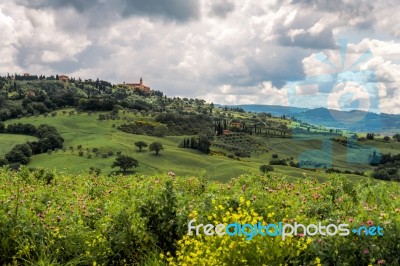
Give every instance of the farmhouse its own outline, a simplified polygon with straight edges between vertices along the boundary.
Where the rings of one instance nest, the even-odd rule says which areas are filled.
[[[241,122],[239,120],[235,119],[230,122],[230,127],[240,128],[241,126]]]
[[[60,75],[58,78],[58,80],[65,82],[68,82],[69,81],[69,77],[65,75]]]
[[[144,79],[140,78],[140,83],[129,83],[123,84],[133,89],[137,88],[144,92],[145,93],[149,93],[151,91],[150,87],[147,86],[143,84],[143,80]]]

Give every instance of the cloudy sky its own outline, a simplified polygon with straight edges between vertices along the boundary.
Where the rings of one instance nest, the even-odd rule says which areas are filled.
[[[304,107],[328,107],[338,109],[352,108],[371,109],[388,113],[400,113],[400,18],[398,1],[304,0],[280,1],[220,0],[8,0],[0,0],[0,76],[8,73],[65,74],[76,77],[105,79],[114,83],[135,82],[142,76],[146,84],[165,93],[169,96],[200,97],[210,102],[225,104],[265,104],[292,105]],[[320,90],[318,83],[327,76],[334,81],[329,89]],[[341,40],[348,40],[347,50],[341,54],[339,47]],[[370,51],[370,56],[356,62],[366,51]]]

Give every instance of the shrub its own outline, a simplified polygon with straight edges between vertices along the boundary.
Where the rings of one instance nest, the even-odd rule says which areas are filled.
[[[269,165],[264,164],[260,166],[260,171],[264,173],[270,172],[275,170],[274,169],[271,165]]]
[[[272,154],[272,158],[275,159],[276,159],[280,156],[277,154]]]
[[[175,253],[175,241],[179,239],[176,209],[177,200],[174,191],[173,186],[171,181],[167,181],[165,184],[165,190],[158,196],[156,200],[150,200],[140,207],[140,215],[145,218],[145,222],[148,233],[152,235],[156,240],[156,245],[166,252],[170,252]]]
[[[287,162],[285,160],[281,159],[274,159],[276,160],[272,160],[268,163],[271,165],[280,165],[287,166]]]

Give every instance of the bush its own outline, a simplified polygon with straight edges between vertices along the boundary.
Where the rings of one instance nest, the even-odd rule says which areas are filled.
[[[84,152],[83,151],[79,151],[79,156],[81,156],[81,158],[84,154]]]
[[[269,165],[264,164],[260,166],[260,170],[262,173],[266,173],[269,172],[274,171],[274,168],[270,165]]]
[[[176,198],[171,180],[165,183],[165,190],[154,200],[147,201],[140,209],[141,216],[145,219],[145,222],[148,233],[152,235],[156,240],[156,245],[166,252],[170,252],[174,254],[176,249],[175,242],[179,239],[178,230],[178,224],[176,210],[177,199]]]
[[[272,158],[275,159],[277,159],[279,157],[278,154],[272,154]]]
[[[280,165],[287,166],[287,162],[283,159],[276,159],[272,160],[268,163],[271,165]]]

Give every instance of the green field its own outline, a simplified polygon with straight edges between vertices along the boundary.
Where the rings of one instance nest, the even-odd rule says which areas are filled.
[[[43,167],[71,173],[86,173],[90,167],[96,167],[101,169],[103,174],[108,174],[118,170],[117,168],[112,169],[111,164],[115,159],[117,151],[127,155],[132,156],[139,161],[139,167],[133,170],[140,174],[165,173],[171,171],[182,176],[190,176],[194,173],[199,173],[212,180],[227,181],[231,178],[247,172],[258,172],[260,164],[268,164],[272,158],[272,154],[279,154],[279,158],[296,158],[301,152],[319,148],[321,144],[320,140],[303,141],[296,139],[289,139],[258,137],[253,138],[260,138],[260,143],[265,143],[270,152],[258,152],[250,158],[232,159],[225,156],[214,156],[206,155],[196,150],[178,148],[178,145],[185,136],[168,136],[161,138],[125,133],[117,129],[118,125],[139,119],[152,119],[152,117],[119,112],[122,119],[98,121],[98,115],[103,113],[98,112],[90,115],[86,113],[70,115],[59,111],[55,117],[46,117],[42,116],[10,120],[5,123],[30,123],[34,125],[47,124],[54,126],[65,140],[64,145],[66,151],[61,150],[33,156],[28,167]],[[334,142],[333,149],[333,167],[344,170],[372,170],[370,166],[346,163],[346,156],[347,148]],[[276,172],[295,177],[309,176],[324,180],[328,176],[322,171],[316,172],[285,166],[274,166]],[[0,155],[4,153],[17,143],[21,143],[34,138],[26,136],[2,134],[0,140],[6,144],[1,146]],[[164,145],[164,150],[157,156],[147,150],[139,152],[134,143],[141,140],[149,144],[157,140]],[[388,152],[400,149],[400,143],[392,143],[374,142],[381,151]],[[102,157],[109,152],[113,152],[112,156]],[[94,147],[99,150],[97,156],[93,151]],[[360,178],[359,176],[349,175],[353,178]],[[83,147],[78,150],[78,144]],[[81,157],[78,152],[84,153]]]
[[[127,122],[123,120],[109,121],[97,121],[98,113],[90,115],[86,113],[78,115],[63,115],[60,111],[56,117],[33,117],[7,121],[7,124],[14,123],[30,123],[34,125],[47,124],[54,126],[65,139],[64,146],[66,151],[59,150],[50,154],[33,155],[28,167],[43,167],[60,170],[71,173],[86,173],[90,167],[97,167],[107,174],[117,170],[110,168],[117,152],[131,156],[139,161],[139,167],[134,170],[141,174],[164,173],[172,171],[179,175],[185,176],[203,172],[207,177],[226,181],[232,177],[251,171],[258,171],[259,163],[251,162],[241,162],[224,157],[205,155],[195,150],[178,148],[178,145],[183,137],[169,136],[162,138],[130,134],[119,131],[116,127]],[[161,142],[164,146],[164,150],[157,156],[147,150],[140,152],[133,144],[141,139],[149,144],[155,141]],[[140,115],[126,114],[125,117],[144,119]],[[114,155],[107,158],[102,158],[102,154],[109,152],[113,151]],[[98,148],[100,153],[98,157],[92,152],[92,148]],[[78,145],[82,145],[83,157],[79,156]],[[88,148],[92,157],[87,159]],[[74,147],[73,151],[69,150],[70,146]]]
[[[15,145],[24,143],[28,141],[32,141],[36,139],[35,137],[27,136],[23,135],[9,134],[0,134],[0,155],[3,155],[12,149]]]

